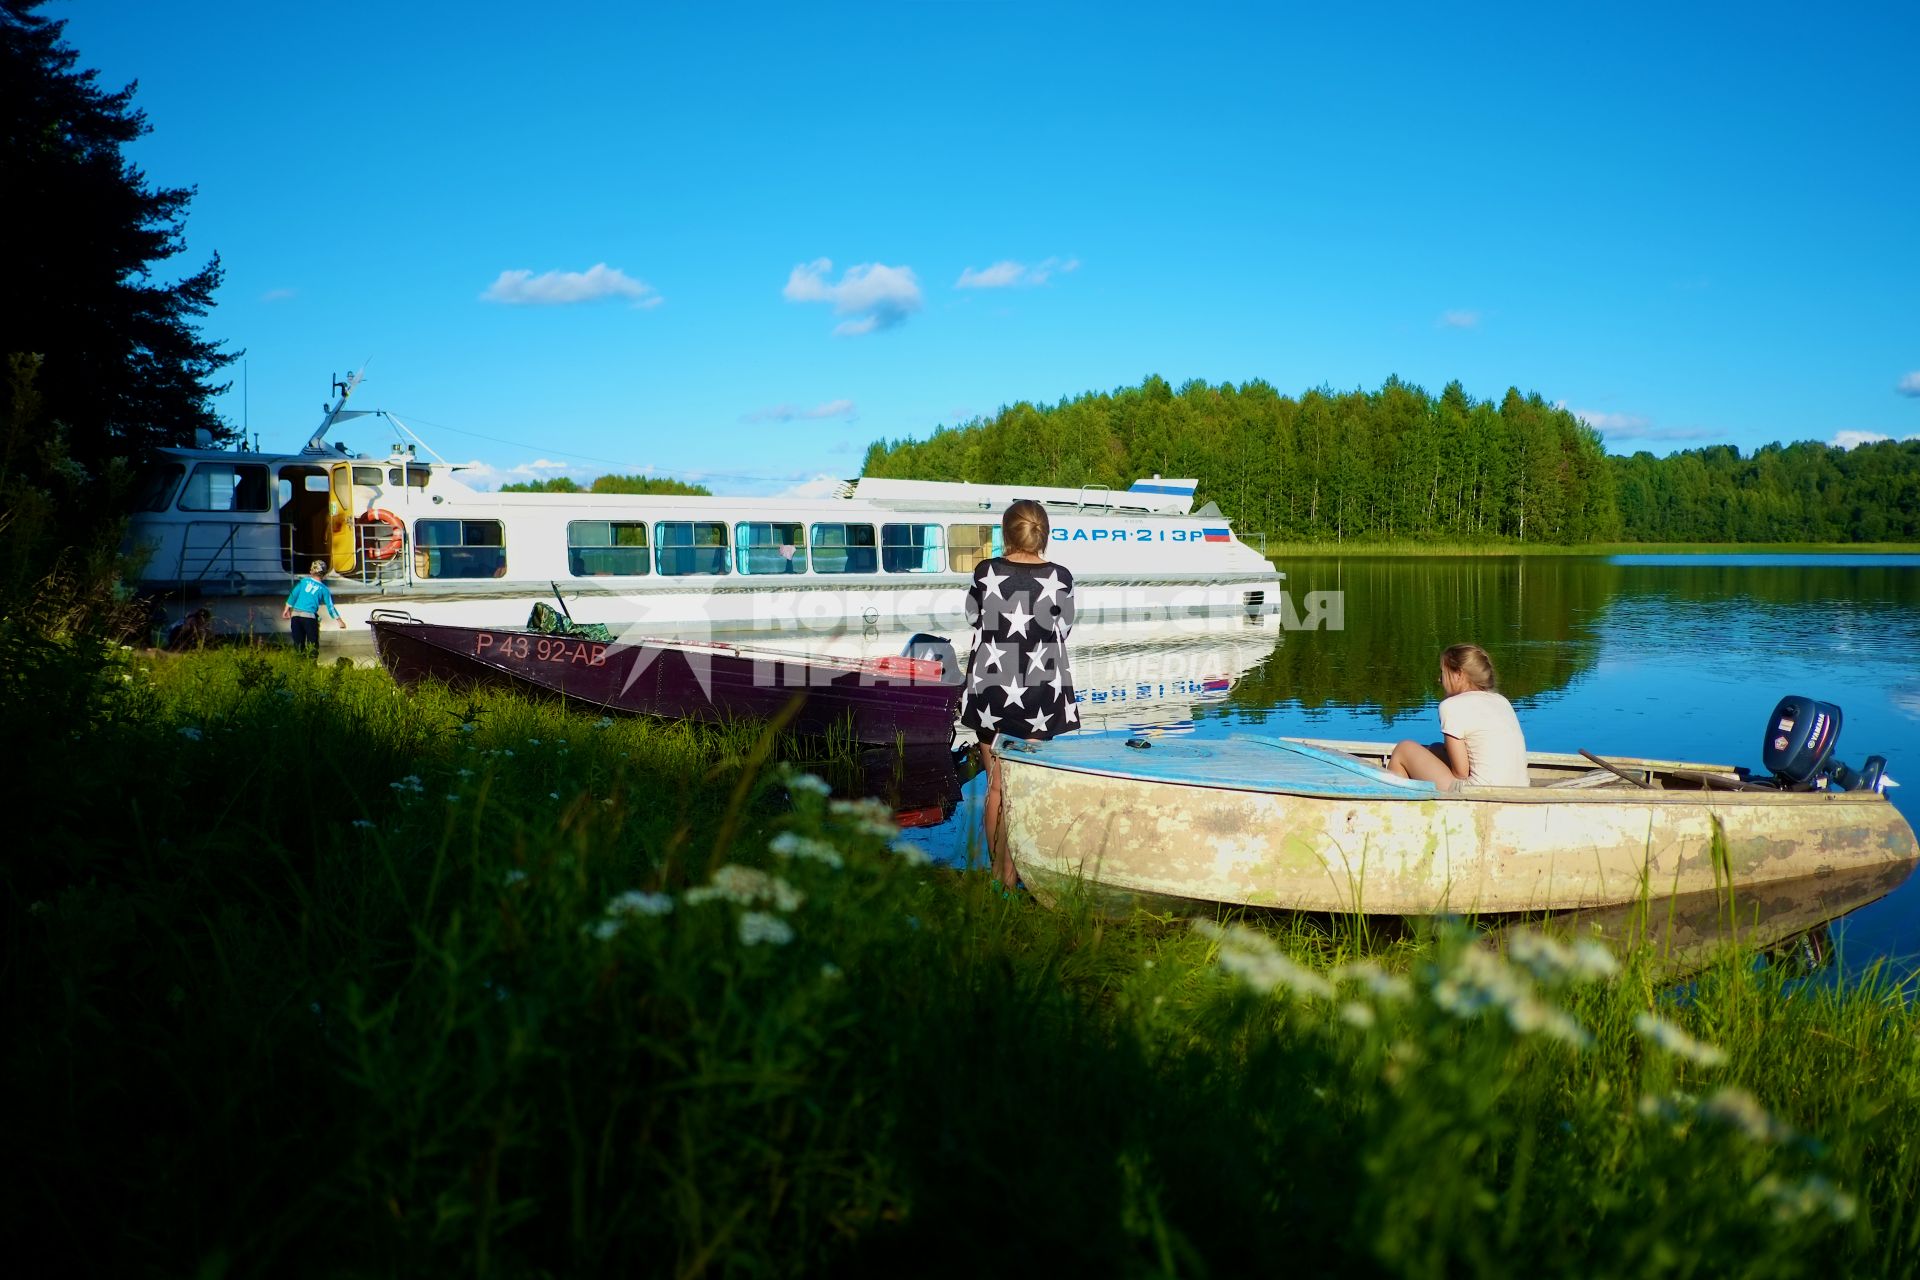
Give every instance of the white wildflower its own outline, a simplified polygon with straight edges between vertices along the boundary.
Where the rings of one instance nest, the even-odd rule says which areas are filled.
[[[1850,1222],[1857,1213],[1857,1200],[1852,1195],[1840,1190],[1823,1176],[1815,1173],[1797,1182],[1790,1182],[1770,1172],[1754,1186],[1753,1195],[1756,1200],[1771,1202],[1775,1220],[1784,1223],[1823,1213],[1836,1222]]]
[[[463,767],[457,770],[457,777],[464,779],[473,777],[473,769]]]
[[[835,800],[829,802],[829,811],[837,816],[851,819],[859,832],[888,841],[900,831],[893,819],[892,810],[882,801],[871,798],[857,800]]]
[[[1593,939],[1583,939],[1569,946],[1543,933],[1529,929],[1520,929],[1509,935],[1507,947],[1509,959],[1526,968],[1540,981],[1554,984],[1563,981],[1585,982],[1607,979],[1618,972],[1618,962],[1603,945]]]
[[[1404,1001],[1412,996],[1412,986],[1405,977],[1387,972],[1371,961],[1360,960],[1335,967],[1328,976],[1335,982],[1352,982],[1362,985],[1376,998],[1392,1001]]]
[[[782,918],[761,911],[753,910],[741,914],[738,923],[739,938],[743,946],[751,946],[763,943],[778,946],[785,945],[793,940],[795,935],[791,926]]]
[[[370,820],[364,819],[354,819],[351,824],[355,829],[370,830],[376,830],[376,824]]]
[[[541,740],[537,738],[531,738],[531,737],[526,740],[526,745],[536,747],[541,745]]]
[[[1727,1056],[1719,1047],[1695,1039],[1682,1029],[1650,1012],[1643,1012],[1636,1017],[1634,1027],[1639,1034],[1670,1054],[1703,1067],[1716,1067],[1725,1063]]]
[[[203,735],[200,729],[194,726],[183,726],[178,729],[179,736],[190,741],[200,741]]]
[[[461,796],[456,793],[450,793],[446,796],[446,800],[450,803],[456,803],[461,800]]]
[[[609,917],[632,916],[665,916],[674,909],[674,902],[670,895],[629,889],[609,900],[604,912]]]
[[[604,919],[588,927],[587,932],[593,937],[601,941],[608,941],[618,935],[623,926],[623,921],[615,919]]]
[[[901,835],[890,842],[889,847],[892,852],[910,865],[921,866],[930,865],[934,859],[928,851]]]
[[[1285,956],[1268,936],[1246,925],[1236,924],[1223,928],[1211,920],[1194,920],[1192,929],[1218,941],[1217,961],[1223,970],[1238,977],[1256,990],[1269,994],[1281,989],[1303,998],[1330,999],[1335,992],[1328,981]]]
[[[1591,1036],[1573,1017],[1564,1010],[1533,997],[1528,997],[1509,1004],[1506,1009],[1509,1025],[1522,1034],[1542,1034],[1580,1048],[1586,1047],[1591,1041]]]
[[[463,733],[470,734],[476,732],[479,727],[478,722],[468,721],[459,725],[459,731]]]
[[[507,871],[502,878],[502,883],[510,887],[519,885],[527,880],[527,874],[524,870],[516,868]]]
[[[614,723],[613,718],[606,716],[602,716],[594,722],[591,727],[597,730],[603,730],[611,727]]]
[[[549,795],[551,800],[558,801],[560,797],[558,792],[550,792]]]
[[[844,975],[840,967],[830,962],[823,962],[820,968],[820,976],[823,981],[832,982],[837,982],[843,979]]]
[[[1343,1021],[1357,1028],[1364,1029],[1370,1028],[1376,1023],[1376,1014],[1370,1005],[1350,1000],[1341,1006],[1340,1016]]]
[[[424,792],[424,785],[422,779],[416,775],[408,775],[401,779],[389,784],[390,788],[402,794],[420,794]]]
[[[1723,1087],[1709,1097],[1698,1106],[1700,1114],[1739,1132],[1757,1145],[1768,1145],[1789,1140],[1794,1136],[1791,1127],[1776,1119],[1747,1091],[1733,1087]]]
[[[807,793],[823,797],[829,795],[831,791],[830,785],[818,776],[790,768],[786,768],[779,777],[790,793]]]
[[[687,902],[695,904],[716,900],[728,901],[740,906],[753,906],[762,902],[771,902],[779,911],[788,912],[798,909],[805,901],[805,895],[785,880],[756,869],[728,863],[715,872],[709,884],[689,889],[684,896]]]
[[[770,843],[769,850],[781,857],[791,859],[797,858],[815,861],[825,866],[836,869],[843,866],[843,857],[831,844],[813,837],[803,836],[793,832],[783,832]]]

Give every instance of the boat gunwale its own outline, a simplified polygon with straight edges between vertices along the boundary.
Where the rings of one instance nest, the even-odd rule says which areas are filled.
[[[1432,789],[1395,794],[1363,795],[1310,785],[1238,784],[1227,781],[1156,777],[1070,761],[1052,760],[1029,748],[1000,752],[1002,764],[1037,767],[1147,786],[1168,786],[1217,791],[1271,795],[1354,805],[1442,802],[1604,805],[1647,804],[1704,806],[1712,808],[1847,803],[1892,803],[1884,793],[1875,791],[1854,792],[1762,790],[1673,790],[1629,787],[1576,789],[1539,785],[1527,787],[1465,786],[1455,790]],[[1625,769],[1664,773],[1678,771],[1710,772],[1735,777],[1732,766],[1608,756],[1610,762]],[[1264,745],[1295,744],[1350,753],[1354,747],[1375,754],[1392,751],[1385,744],[1313,739],[1250,737]],[[1528,765],[1587,767],[1584,757],[1564,753],[1529,752]]]

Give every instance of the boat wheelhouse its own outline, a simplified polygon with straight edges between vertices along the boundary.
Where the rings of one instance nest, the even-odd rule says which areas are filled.
[[[356,380],[336,384],[340,394],[303,450],[292,455],[204,448],[164,450],[144,477],[128,547],[142,562],[138,585],[176,611],[209,604],[223,630],[277,630],[280,599],[312,560],[326,561],[341,614],[354,626],[381,607],[428,611],[435,622],[473,628],[523,624],[532,603],[561,594],[578,620],[660,633],[954,630],[964,626],[964,595],[975,564],[1000,552],[999,514],[1017,497],[1045,503],[1054,529],[1050,556],[1076,574],[1079,619],[1092,622],[1194,622],[1266,618],[1277,610],[1282,577],[1212,506],[1193,511],[1196,481],[1149,478],[1124,491],[862,479],[825,498],[748,498],[479,492],[462,482],[458,469],[408,443],[383,456],[353,455],[326,436],[341,421],[378,414],[408,437],[412,431],[386,412],[344,409]]]

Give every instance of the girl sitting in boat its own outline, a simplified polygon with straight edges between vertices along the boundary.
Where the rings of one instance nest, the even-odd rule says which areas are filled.
[[[1001,771],[994,745],[999,736],[1042,741],[1078,726],[1078,713],[1065,644],[1075,616],[1072,572],[1045,559],[1051,528],[1044,506],[1033,500],[1019,500],[1010,505],[1001,519],[1005,554],[975,565],[965,608],[974,633],[960,720],[979,736],[988,777],[985,814],[987,844],[995,877],[1006,891],[1015,886],[1016,872],[1001,839]]]
[[[1495,691],[1495,671],[1488,653],[1476,644],[1456,644],[1442,652],[1440,678],[1446,697],[1438,706],[1444,741],[1431,747],[1406,739],[1397,744],[1387,764],[1388,771],[1403,777],[1428,781],[1448,790],[1462,781],[1476,785],[1524,787],[1529,785],[1524,737],[1510,702]]]

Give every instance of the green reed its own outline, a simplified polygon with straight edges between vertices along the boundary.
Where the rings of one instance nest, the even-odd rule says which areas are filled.
[[[1611,962],[1585,941],[1520,931],[1497,948],[1457,925],[1383,935],[1356,921],[1107,919],[1076,898],[1054,913],[1001,897],[985,876],[929,868],[897,844],[883,807],[836,800],[757,731],[614,719],[506,695],[397,689],[385,675],[236,650],[158,661],[73,638],[10,634],[0,722],[22,751],[0,782],[19,839],[4,861],[5,972],[21,1189],[7,1202],[9,1237],[82,1271],[263,1274],[813,1274],[821,1272],[1249,1273],[1779,1275],[1907,1272],[1919,1257],[1920,1022],[1887,974],[1838,988],[1728,955],[1677,987],[1650,947]]]

